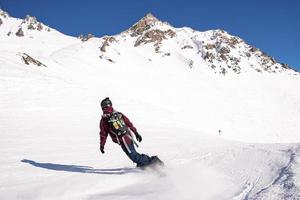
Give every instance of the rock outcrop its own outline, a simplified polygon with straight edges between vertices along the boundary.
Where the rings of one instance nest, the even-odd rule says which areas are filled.
[[[43,27],[42,23],[38,22],[37,18],[33,16],[27,15],[25,19],[23,20],[22,24],[25,24],[29,30],[35,30],[42,31],[44,29],[44,25]],[[48,29],[47,27],[47,31],[50,31],[49,27]]]
[[[150,30],[145,33],[136,40],[134,46],[136,47],[141,45],[142,44],[153,43],[155,47],[155,52],[158,53],[160,48],[160,43],[161,45],[162,40],[175,37],[176,35],[176,33],[170,29],[166,31],[162,31],[157,29],[152,29],[154,30]]]
[[[32,35],[30,33],[33,31],[38,31],[40,32],[45,31],[50,32],[51,30],[50,28],[38,21],[36,17],[28,15],[27,15],[25,19],[21,20],[13,21],[14,25],[10,27],[12,28],[7,29],[7,31],[6,35],[9,36],[15,35],[19,37],[30,36],[32,39]],[[10,17],[8,13],[3,11],[0,8],[0,26],[7,21],[11,21],[12,17]]]
[[[78,38],[82,41],[85,42],[94,37],[94,35],[90,33],[87,35],[80,34]]]
[[[27,54],[26,53],[22,53],[21,56],[23,62],[27,65],[31,65],[31,64],[41,67],[47,67],[47,66],[36,59],[35,59]]]
[[[225,75],[229,73],[239,74],[244,72],[253,70],[257,72],[278,73],[291,69],[288,65],[279,63],[272,57],[263,52],[257,48],[250,45],[240,38],[236,36],[231,35],[225,31],[220,29],[202,32],[196,31],[188,27],[182,28],[173,28],[170,24],[161,21],[149,13],[130,28],[118,35],[112,36],[106,36],[102,38],[103,41],[99,48],[101,52],[100,58],[113,62],[117,61],[117,57],[113,57],[114,55],[119,56],[118,45],[126,44],[138,48],[143,48],[145,45],[149,47],[153,46],[154,53],[161,55],[162,59],[179,59],[183,63],[190,68],[195,68],[198,66],[205,66],[204,63],[215,73],[219,73]],[[113,48],[107,48],[114,43]],[[149,61],[153,59],[147,57]]]
[[[110,46],[111,43],[116,42],[116,41],[115,37],[111,36],[106,36],[102,38],[104,40],[101,47],[100,46],[100,50],[103,52],[106,52],[106,48],[109,46]]]
[[[241,73],[242,69],[241,62],[247,63],[255,61],[256,64],[249,64],[255,71],[260,72],[266,71],[272,73],[283,71],[291,68],[287,65],[285,65],[287,68],[284,67],[273,58],[260,50],[259,49],[248,44],[238,37],[232,36],[223,30],[213,30],[211,36],[209,40],[205,40],[198,38],[196,39],[201,41],[201,46],[199,50],[204,60],[207,61],[208,65],[215,70],[218,70],[220,73],[225,74],[230,71],[232,71],[238,74]]]
[[[137,47],[143,44],[153,43],[156,54],[160,52],[160,46],[162,41],[171,38],[176,37],[176,32],[169,28],[166,28],[169,25],[166,23],[164,23],[159,20],[150,13],[149,13],[135,24],[127,31],[130,35],[130,36],[135,38],[138,37],[135,40],[134,46]],[[165,25],[164,29],[160,29],[160,28],[156,26],[162,26]]]
[[[134,37],[141,35],[146,31],[150,29],[151,27],[155,25],[155,23],[159,21],[159,20],[150,13],[147,14],[147,15],[140,20],[129,29],[131,33],[131,36]]]
[[[8,13],[0,9],[0,17],[6,18],[10,16]]]
[[[19,37],[23,37],[24,36],[24,32],[23,32],[22,28],[19,28],[17,32],[14,34]],[[9,33],[9,35],[10,35],[10,34]]]

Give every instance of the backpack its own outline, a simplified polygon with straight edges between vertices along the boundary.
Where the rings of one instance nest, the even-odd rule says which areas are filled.
[[[122,136],[129,132],[128,128],[124,121],[120,112],[115,111],[113,112],[112,112],[108,118],[108,122],[111,129],[114,134],[118,136]]]

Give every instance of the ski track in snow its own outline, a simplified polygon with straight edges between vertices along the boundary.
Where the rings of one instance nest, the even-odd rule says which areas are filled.
[[[294,179],[295,172],[292,170],[299,169],[300,148],[298,144],[295,149],[289,149],[285,151],[289,157],[288,163],[278,170],[278,174],[271,183],[261,189],[253,194],[253,190],[257,182],[261,177],[258,177],[257,181],[253,183],[248,182],[247,180],[242,191],[232,199],[237,200],[257,200],[280,199],[285,200],[294,199],[292,200],[300,199],[300,184],[295,182],[298,181]]]
[[[278,175],[272,183],[268,186],[262,189],[258,192],[251,198],[247,198],[244,200],[261,199],[270,199],[274,198],[289,199],[300,199],[300,189],[299,185],[296,185],[294,178],[294,173],[293,168],[299,169],[299,165],[298,161],[300,157],[300,147],[298,147],[295,151],[290,149],[289,149],[287,153],[288,153],[290,158],[286,166],[284,166],[279,170],[279,174]]]

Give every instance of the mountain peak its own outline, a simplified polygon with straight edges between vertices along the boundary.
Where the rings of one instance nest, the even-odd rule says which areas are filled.
[[[10,15],[5,11],[0,8],[0,16],[4,17],[5,18],[9,17]]]
[[[136,23],[129,29],[132,33],[132,36],[136,36],[140,35],[145,31],[149,29],[159,23],[163,23],[151,13],[148,13],[146,16],[141,19]]]
[[[159,19],[155,17],[152,13],[148,13],[147,15],[140,20],[141,22],[141,20],[146,21],[149,23],[154,23],[160,21]]]
[[[38,21],[36,17],[35,16],[27,15],[26,16],[26,17],[24,21],[28,22],[29,23],[38,23]]]
[[[27,15],[26,14],[26,18],[23,20],[22,24],[26,25],[22,28],[26,29],[42,31],[44,29],[49,32],[50,30],[50,28],[38,21],[36,17],[35,16]]]
[[[49,32],[51,30],[49,27],[38,21],[36,17],[30,15],[26,15],[25,19],[21,19],[15,18],[10,16],[7,12],[0,9],[0,24],[2,27],[2,24],[6,24],[6,28],[2,29],[2,33],[3,33],[8,36],[15,35],[19,37],[27,36],[32,38],[33,37],[32,33],[34,33],[32,31],[36,30],[40,32],[45,31]]]

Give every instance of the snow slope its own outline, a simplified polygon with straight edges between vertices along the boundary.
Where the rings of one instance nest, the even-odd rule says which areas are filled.
[[[167,34],[160,43],[142,43],[138,46],[133,46],[146,32],[157,29],[164,31],[170,30],[170,25],[150,17],[156,24],[149,29],[138,32],[133,28],[116,36],[101,50],[107,38],[92,38],[85,42],[55,31],[24,30],[25,36],[7,35],[7,27],[21,26],[22,20],[0,16],[3,22],[0,26],[0,147],[0,199],[184,199],[299,199],[300,175],[299,171],[300,89],[300,76],[291,69],[278,68],[276,73],[267,70],[260,74],[256,69],[264,69],[263,65],[256,64],[255,68],[239,62],[240,73],[230,71],[225,62],[220,61],[221,66],[229,71],[223,75],[221,68],[212,69],[210,63],[194,52],[187,53],[176,45],[190,40],[193,30],[188,28],[172,29],[176,34],[176,38],[170,38]],[[140,172],[118,147],[108,139],[103,156],[99,151],[98,123],[101,117],[100,100],[107,96],[111,98],[116,109],[126,113],[143,137],[143,141],[137,150],[152,155],[158,154],[167,165],[161,172],[166,176],[153,172]],[[25,53],[47,66],[26,65],[23,59]],[[205,40],[201,32],[196,32],[198,38]],[[276,63],[269,68],[276,67],[281,67]],[[159,52],[154,51],[159,45]],[[139,35],[131,36],[134,32]]]

